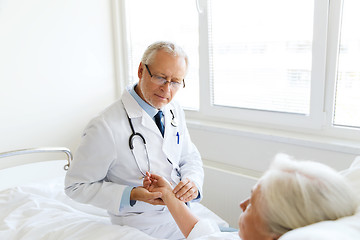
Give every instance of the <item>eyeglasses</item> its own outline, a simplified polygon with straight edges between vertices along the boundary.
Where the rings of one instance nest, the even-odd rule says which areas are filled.
[[[171,88],[177,90],[182,86],[184,89],[185,87],[185,83],[184,78],[181,82],[175,81],[169,81],[167,80],[163,77],[155,75],[152,75],[147,64],[144,64],[151,78],[151,81],[156,84],[159,85],[166,85],[164,84],[169,83]]]

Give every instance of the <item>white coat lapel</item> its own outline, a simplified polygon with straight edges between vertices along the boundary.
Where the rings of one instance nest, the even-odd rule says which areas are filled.
[[[162,138],[162,136],[154,121],[141,107],[128,91],[126,88],[123,93],[122,100],[123,103],[126,111],[130,119],[139,118],[141,118],[141,125],[149,130],[154,132]]]
[[[141,123],[142,123],[143,126],[148,129],[154,132],[158,135],[159,135],[159,137],[163,138],[160,131],[157,126],[154,120],[144,111],[142,111],[146,114],[143,114]]]

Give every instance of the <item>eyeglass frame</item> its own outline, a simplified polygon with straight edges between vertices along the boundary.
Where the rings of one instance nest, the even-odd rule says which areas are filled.
[[[152,75],[152,74],[147,64],[144,64],[151,78],[153,78],[153,76],[156,76],[161,78],[165,80],[167,82],[165,83],[164,81],[163,85],[166,85],[164,84],[169,83],[170,85],[171,86],[172,86],[171,83],[177,83],[181,84],[181,83],[173,81],[168,81],[163,77],[156,75]],[[183,84],[183,88],[185,88],[185,81],[186,80],[182,79]]]

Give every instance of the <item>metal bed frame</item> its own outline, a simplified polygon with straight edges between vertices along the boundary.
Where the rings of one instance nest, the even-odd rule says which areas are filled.
[[[32,148],[15,150],[6,152],[0,153],[0,158],[8,157],[17,155],[21,155],[35,153],[45,153],[62,152],[66,154],[67,158],[67,163],[64,167],[64,170],[67,171],[69,167],[72,160],[73,160],[73,156],[71,152],[68,148],[60,147],[48,147],[46,148]]]

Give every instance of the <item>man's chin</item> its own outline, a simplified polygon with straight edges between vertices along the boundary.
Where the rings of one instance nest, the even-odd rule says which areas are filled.
[[[162,102],[158,103],[160,102],[155,103],[151,102],[150,105],[157,109],[161,109],[162,108],[168,104],[168,102],[163,101],[165,102]]]

